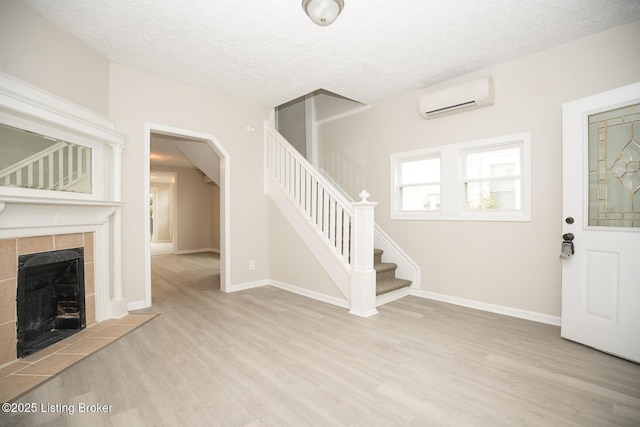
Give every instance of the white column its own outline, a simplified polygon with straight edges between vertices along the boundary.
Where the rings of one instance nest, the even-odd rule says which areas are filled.
[[[374,239],[374,209],[377,203],[368,201],[369,194],[363,190],[359,195],[361,201],[353,203],[354,213],[354,220],[351,238],[352,244],[351,301],[350,313],[363,317],[368,317],[377,314],[376,305],[376,274],[373,265]]]
[[[110,302],[110,313],[112,318],[121,318],[128,314],[127,309],[127,300],[123,297],[122,282],[122,214],[120,206],[113,215],[112,222],[112,266],[113,272],[112,276],[113,284],[113,295]],[[122,151],[124,147],[122,145],[112,144],[112,199],[117,202],[121,202],[122,176]]]

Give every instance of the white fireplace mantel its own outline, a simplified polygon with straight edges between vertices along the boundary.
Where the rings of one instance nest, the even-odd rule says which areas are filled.
[[[89,201],[25,197],[0,195],[0,238],[25,237],[42,234],[55,234],[61,229],[76,231],[78,227],[83,228],[105,224],[122,204],[121,202],[103,201]]]
[[[127,302],[122,290],[121,251],[121,158],[127,136],[114,131],[112,124],[108,118],[33,86],[0,71],[0,123],[90,148],[92,152],[91,194],[0,186],[0,239],[87,232],[95,232],[96,263],[96,320],[122,317],[127,314]],[[0,157],[2,154],[2,141],[0,141]]]

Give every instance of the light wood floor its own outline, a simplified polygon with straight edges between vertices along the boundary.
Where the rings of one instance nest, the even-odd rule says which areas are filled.
[[[557,327],[501,316],[411,297],[381,306],[379,315],[366,319],[350,316],[346,310],[267,286],[227,295],[218,290],[217,259],[205,254],[153,257],[154,310],[161,315],[21,398],[20,402],[69,405],[77,411],[72,415],[48,412],[16,416],[0,415],[0,425],[129,426],[521,426],[640,426],[640,366],[561,339]],[[79,403],[112,405],[110,412],[102,414],[78,414]]]

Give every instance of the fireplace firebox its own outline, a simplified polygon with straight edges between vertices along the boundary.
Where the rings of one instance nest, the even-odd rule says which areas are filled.
[[[17,301],[17,357],[22,358],[78,332],[86,327],[84,276],[84,248],[73,248],[32,254],[20,255],[18,260]]]

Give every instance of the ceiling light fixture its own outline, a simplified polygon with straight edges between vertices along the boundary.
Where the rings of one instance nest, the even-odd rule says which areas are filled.
[[[344,0],[302,0],[302,6],[304,10],[314,23],[321,26],[326,26],[334,22],[337,17],[341,12],[344,7]]]

